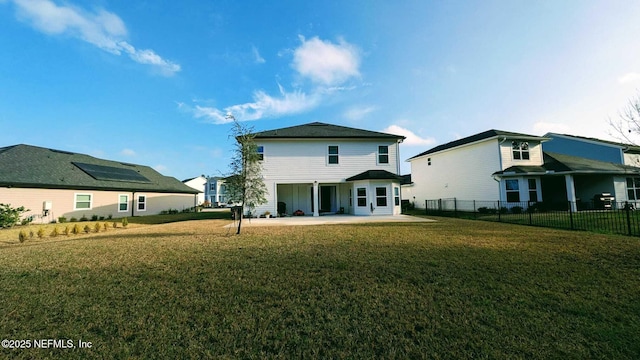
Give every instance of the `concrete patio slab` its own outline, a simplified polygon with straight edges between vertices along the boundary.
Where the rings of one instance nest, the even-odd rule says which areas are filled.
[[[243,227],[270,226],[295,226],[312,225],[335,224],[371,223],[390,222],[435,222],[435,220],[405,215],[371,216],[337,215],[324,215],[315,217],[311,216],[300,216],[272,218],[259,218],[243,219],[242,224]],[[234,226],[233,223],[225,226],[228,227]]]

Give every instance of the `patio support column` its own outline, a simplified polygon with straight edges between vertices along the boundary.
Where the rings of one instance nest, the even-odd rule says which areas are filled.
[[[572,212],[576,212],[577,210],[577,206],[575,190],[575,186],[573,176],[569,174],[568,174],[566,175],[565,176],[565,180],[567,196],[567,200],[571,206],[571,210]]]
[[[319,210],[318,191],[318,182],[316,181],[314,181],[313,186],[313,201],[314,207],[313,212],[313,216],[319,216]]]

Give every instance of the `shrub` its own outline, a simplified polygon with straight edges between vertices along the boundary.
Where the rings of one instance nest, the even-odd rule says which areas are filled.
[[[98,219],[98,215],[95,215],[95,214],[91,216],[91,221],[97,221]]]
[[[124,217],[122,220],[122,226],[126,228],[128,224],[128,220],[127,217]]]
[[[39,228],[37,232],[38,239],[39,237],[40,239],[44,237],[44,230],[43,228]]]
[[[71,217],[70,220],[70,222],[77,222],[78,221],[77,218],[73,217]]]
[[[65,223],[67,222],[67,218],[63,216],[61,217],[59,217],[58,220],[59,223]]]
[[[34,230],[30,230],[29,235],[30,239],[33,239],[35,235],[33,231]]]
[[[103,224],[104,231],[107,231],[108,230],[108,226],[106,222]]]
[[[15,208],[11,208],[10,204],[6,204],[0,203],[0,228],[8,228],[13,226],[19,222],[21,215],[29,210],[24,208],[23,206]]]
[[[20,243],[24,243],[22,242],[26,241],[27,235],[25,231],[24,230],[20,230],[19,235],[19,239]]]
[[[50,234],[51,237],[57,237],[60,233],[58,228],[57,226],[55,227],[54,228]]]
[[[114,227],[112,228],[117,228],[117,222],[114,221],[112,225]]]
[[[521,214],[523,211],[523,207],[519,206],[515,206],[511,208],[511,212],[514,214]]]
[[[94,226],[94,232],[99,233],[101,229],[101,224],[97,222],[96,222]]]
[[[84,222],[88,221],[88,217],[87,219],[86,215],[83,215],[79,220],[79,221]]]
[[[81,231],[80,226],[77,224],[75,224],[72,230],[72,233],[76,235],[80,233]]]
[[[507,211],[509,211],[507,207],[501,207],[499,211],[500,211],[500,214],[505,214],[509,212]]]
[[[91,231],[91,227],[89,225],[85,225],[83,229],[85,233],[89,233]]]
[[[63,234],[67,236],[69,236],[71,231],[72,230],[68,227],[70,226],[65,226],[64,231],[63,229]]]
[[[106,218],[104,216],[100,216],[99,219],[101,221],[102,221]]]

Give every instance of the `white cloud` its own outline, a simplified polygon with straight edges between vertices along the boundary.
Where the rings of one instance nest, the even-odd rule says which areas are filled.
[[[252,53],[254,57],[254,61],[257,63],[261,64],[266,62],[266,61],[260,54],[258,50],[255,46],[252,46]]]
[[[618,82],[622,84],[627,83],[640,81],[640,73],[635,72],[631,72],[626,74],[625,74],[618,78]]]
[[[432,145],[436,143],[435,138],[423,138],[419,136],[413,132],[405,128],[401,127],[397,125],[391,125],[384,129],[383,132],[397,135],[401,135],[406,137],[402,144],[411,146],[422,145]]]
[[[133,46],[125,41],[127,33],[125,24],[117,15],[101,9],[92,13],[71,5],[65,5],[59,6],[51,0],[12,0],[17,8],[17,15],[19,19],[28,23],[37,30],[50,35],[67,35],[84,41],[112,54],[119,55],[123,52],[127,53],[131,59],[139,63],[156,67],[163,75],[170,76],[181,70],[180,65],[164,59],[151,50],[138,50]]]
[[[286,92],[280,85],[280,97],[274,97],[260,90],[255,92],[253,98],[253,102],[235,105],[227,107],[221,110],[213,107],[205,107],[197,105],[192,110],[196,118],[203,118],[215,124],[221,124],[228,123],[232,121],[228,114],[232,115],[239,121],[245,121],[256,120],[264,118],[270,118],[299,113],[310,109],[318,105],[319,99],[319,95],[308,95],[300,91]],[[179,108],[186,108],[185,104],[179,104]]]
[[[301,46],[294,50],[293,68],[303,76],[311,79],[314,83],[318,83],[324,85],[335,85],[340,84],[352,77],[359,76],[360,55],[358,50],[352,45],[341,39],[337,44],[314,37],[308,40],[300,35]]]
[[[167,166],[160,164],[157,165],[153,167],[154,169],[155,170],[161,173],[164,171],[165,171],[169,168]]]
[[[344,117],[350,120],[360,120],[377,109],[375,106],[353,106],[345,111],[343,114]]]
[[[122,155],[130,157],[135,156],[136,156],[136,152],[133,150],[125,148],[119,153]]]

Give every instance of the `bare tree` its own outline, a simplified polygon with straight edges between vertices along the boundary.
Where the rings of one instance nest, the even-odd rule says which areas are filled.
[[[627,144],[637,145],[637,139],[640,134],[640,93],[633,98],[630,99],[626,107],[619,112],[617,120],[609,119],[609,124],[612,129],[610,135]]]
[[[227,115],[233,120],[233,126],[229,136],[234,138],[236,142],[230,165],[231,174],[227,179],[227,192],[230,202],[239,204],[240,210],[235,216],[238,222],[237,234],[240,234],[242,219],[245,208],[251,213],[256,206],[266,203],[266,186],[262,178],[262,168],[260,155],[258,152],[258,147],[254,140],[255,135],[253,128],[242,124],[231,115]]]

